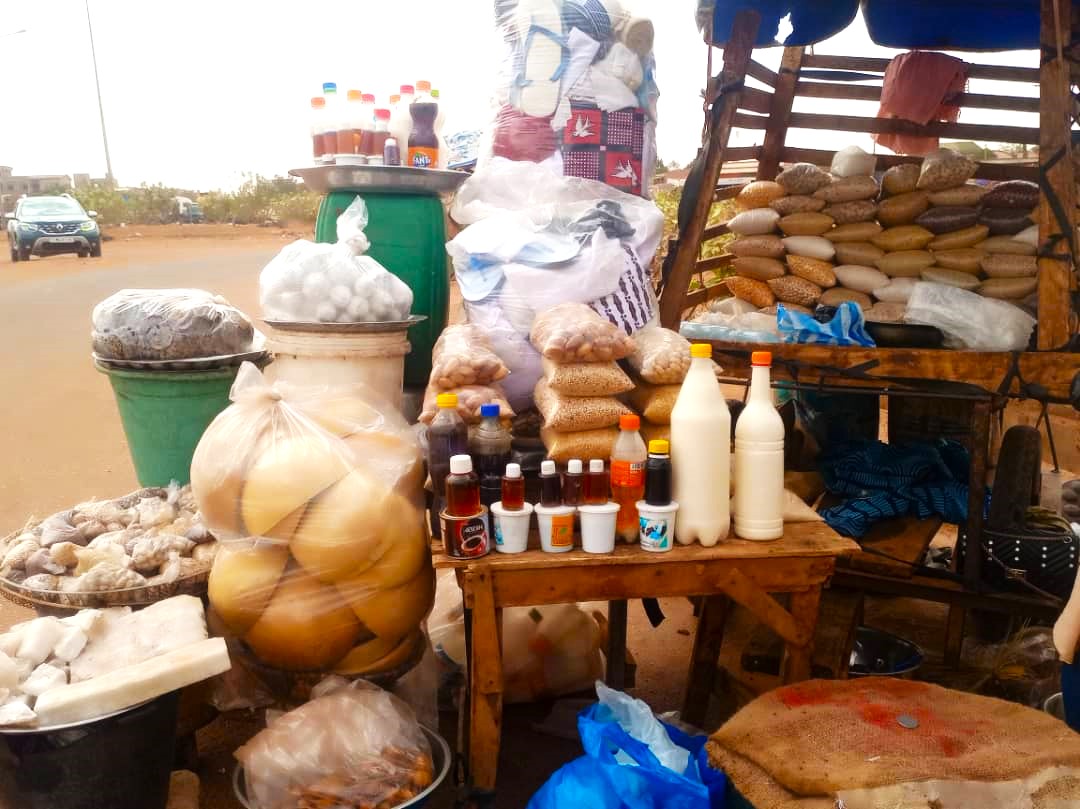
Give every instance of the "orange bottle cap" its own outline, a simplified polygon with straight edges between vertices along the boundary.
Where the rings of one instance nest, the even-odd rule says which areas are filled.
[[[389,95],[389,103],[392,105],[400,102],[400,95],[396,94]]]
[[[424,80],[418,80],[415,85],[416,90],[419,92],[430,92],[431,88],[431,82]]]
[[[351,89],[347,91],[347,99],[350,101],[362,101],[362,93],[358,90]]]
[[[772,363],[772,356],[771,352],[765,351],[756,351],[752,353],[751,361],[753,366],[758,366],[769,367]]]
[[[626,414],[621,416],[620,415],[619,426],[621,430],[639,430],[640,426],[640,417],[634,414]]]
[[[321,96],[316,97],[312,97],[310,102],[312,108],[325,108],[325,98]]]

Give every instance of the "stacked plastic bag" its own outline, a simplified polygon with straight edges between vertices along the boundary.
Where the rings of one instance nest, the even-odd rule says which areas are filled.
[[[536,163],[552,173],[601,181],[632,194],[648,196],[656,157],[655,139],[657,87],[654,79],[653,24],[649,19],[631,14],[619,0],[510,0],[496,4],[496,21],[505,44],[495,100],[497,112],[486,138],[485,155]]]
[[[626,394],[626,400],[642,416],[641,433],[645,442],[656,439],[670,440],[670,425],[671,413],[691,361],[689,341],[675,332],[656,325],[649,325],[634,335],[635,349],[626,362],[632,368],[634,389]]]
[[[509,370],[493,349],[490,341],[482,329],[470,324],[461,324],[446,327],[433,347],[431,372],[419,421],[429,424],[437,413],[436,400],[439,393],[453,393],[457,395],[459,415],[468,426],[480,423],[480,409],[482,405],[491,403],[500,405],[500,414],[507,422],[516,416],[499,382],[509,374]]]

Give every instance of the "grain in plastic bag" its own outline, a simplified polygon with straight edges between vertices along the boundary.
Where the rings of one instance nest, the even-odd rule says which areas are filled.
[[[638,411],[645,420],[653,424],[664,425],[670,425],[671,413],[681,388],[681,383],[665,385],[640,384],[627,395],[627,399],[633,408]]]
[[[546,358],[556,362],[606,362],[626,358],[633,350],[634,344],[631,338],[597,313],[587,305],[578,303],[565,303],[553,307],[536,316],[530,334],[530,339],[534,347]]]
[[[635,349],[628,358],[629,363],[636,373],[648,382],[655,384],[680,384],[685,377],[690,364],[690,343],[677,332],[651,324],[634,334]]]
[[[429,386],[426,391],[421,413],[418,420],[425,424],[430,424],[437,412],[437,397],[440,392],[454,394],[458,397],[457,412],[466,424],[479,424],[481,419],[480,408],[486,404],[497,404],[500,408],[500,418],[508,424],[515,416],[515,411],[510,405],[500,385],[493,383],[489,385],[476,385],[464,386],[443,391],[439,391]]]
[[[222,543],[209,577],[209,599],[213,611],[258,662],[273,669],[369,674],[391,671],[409,663],[423,646],[422,622],[432,604],[434,580],[423,508],[423,462],[413,433],[397,409],[360,385],[318,387],[267,383],[254,365],[242,365],[231,393],[233,403],[212,422],[198,444],[192,462],[192,490],[206,523]]]
[[[509,370],[493,349],[490,340],[480,327],[470,324],[460,324],[446,327],[433,347],[430,383],[432,387],[446,391],[464,386],[479,385],[488,385],[504,378],[509,374]]]
[[[544,378],[551,390],[566,396],[612,396],[631,390],[634,386],[633,380],[614,362],[604,363],[555,363],[547,359],[543,359]]]
[[[316,697],[305,704],[268,722],[268,726],[234,753],[243,768],[247,796],[255,809],[287,809],[324,807],[338,809],[397,806],[421,794],[435,779],[431,747],[412,709],[400,699],[370,683],[329,678],[316,686]]]
[[[93,350],[98,356],[109,359],[140,360],[172,360],[210,357],[243,353],[251,350],[255,331],[251,321],[223,297],[199,289],[123,289],[97,304],[92,313],[92,332]]]
[[[541,429],[541,438],[550,459],[562,464],[574,459],[610,458],[619,431],[617,427],[604,428],[577,432],[563,433],[545,427]]]
[[[617,425],[621,416],[631,414],[631,410],[616,399],[608,397],[572,397],[562,395],[551,390],[545,380],[540,380],[535,388],[534,397],[537,408],[543,416],[545,427],[560,432],[577,432],[602,428]]]

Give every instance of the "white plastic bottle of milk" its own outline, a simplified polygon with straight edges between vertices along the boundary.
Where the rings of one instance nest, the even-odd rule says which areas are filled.
[[[670,441],[674,500],[679,503],[679,516],[676,526],[676,540],[682,544],[691,544],[696,540],[705,546],[712,546],[728,535],[730,524],[730,415],[714,371],[709,344],[692,344],[691,349],[691,364],[671,414]]]
[[[735,503],[734,530],[738,537],[753,540],[772,540],[783,536],[784,488],[784,456],[785,428],[781,417],[774,406],[770,384],[771,352],[753,352],[751,382],[748,400],[736,423],[735,434]]]

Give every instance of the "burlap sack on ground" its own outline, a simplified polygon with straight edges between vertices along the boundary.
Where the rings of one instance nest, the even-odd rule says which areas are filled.
[[[811,681],[769,692],[743,709],[710,738],[708,747],[711,763],[727,772],[738,789],[757,807],[823,808],[840,792],[934,780],[994,782],[1029,779],[1032,809],[1080,804],[1080,735],[1047,714],[1013,703],[941,688],[930,684],[882,678],[843,681]],[[919,727],[908,730],[897,721],[903,715],[916,718]],[[957,809],[961,804],[937,803],[943,809]]]

